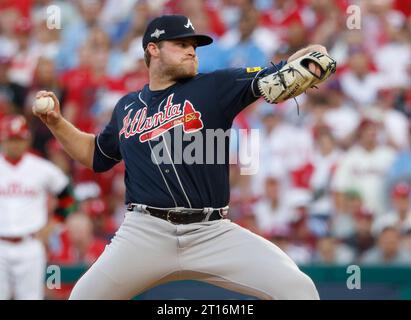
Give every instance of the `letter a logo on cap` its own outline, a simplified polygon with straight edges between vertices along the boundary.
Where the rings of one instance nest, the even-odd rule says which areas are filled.
[[[184,27],[188,29],[190,27],[194,30],[195,30],[190,20],[191,19],[188,19],[187,24],[184,25]]]

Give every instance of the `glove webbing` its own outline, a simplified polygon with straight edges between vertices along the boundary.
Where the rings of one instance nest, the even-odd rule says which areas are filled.
[[[285,72],[293,72],[294,75],[294,72],[298,72],[302,77],[302,74],[296,69],[291,66],[287,69],[282,71],[281,72],[278,68],[273,62],[270,62],[276,69],[277,70],[280,81],[283,86],[284,89],[286,89],[286,85],[283,74]],[[296,98],[297,97],[293,97],[294,101],[296,102],[297,108],[297,113],[299,116],[299,104]],[[316,86],[313,87],[317,88]]]

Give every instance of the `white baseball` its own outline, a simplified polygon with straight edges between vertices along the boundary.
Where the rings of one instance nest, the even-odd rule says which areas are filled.
[[[52,98],[50,97],[41,97],[34,100],[34,111],[41,114],[46,113],[54,108],[54,102]]]

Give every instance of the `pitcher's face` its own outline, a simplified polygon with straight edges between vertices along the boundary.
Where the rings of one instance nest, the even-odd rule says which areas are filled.
[[[175,81],[181,79],[194,77],[198,71],[198,61],[195,50],[196,50],[196,40],[189,38],[182,38],[184,39],[170,40],[164,41],[164,42],[160,49],[160,64],[164,75],[170,79]]]

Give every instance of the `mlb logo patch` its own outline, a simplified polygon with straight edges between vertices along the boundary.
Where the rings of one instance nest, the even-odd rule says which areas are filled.
[[[260,67],[247,67],[246,70],[247,73],[252,73],[257,72],[263,69]]]

